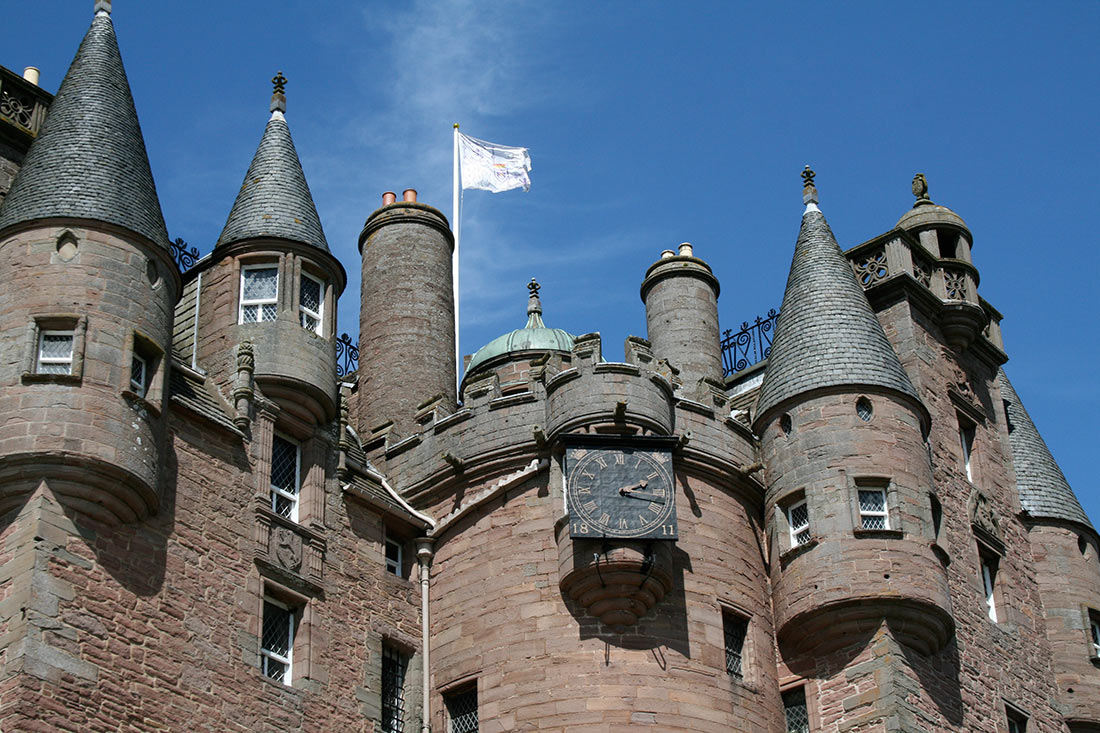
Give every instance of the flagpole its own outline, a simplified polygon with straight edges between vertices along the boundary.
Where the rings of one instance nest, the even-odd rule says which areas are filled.
[[[453,131],[453,189],[452,212],[452,228],[454,236],[454,245],[452,259],[453,296],[454,308],[455,354],[456,368],[456,390],[460,387],[462,375],[459,322],[459,252],[460,230],[460,166],[459,143],[459,124],[454,122]],[[461,400],[461,394],[457,395]]]

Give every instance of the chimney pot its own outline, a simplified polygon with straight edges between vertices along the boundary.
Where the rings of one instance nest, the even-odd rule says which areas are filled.
[[[679,256],[692,257],[693,255],[693,248],[691,243],[685,242],[679,245]]]
[[[661,252],[661,259],[671,258],[671,257],[675,256],[675,252],[670,249],[666,249]]]
[[[383,206],[386,206],[395,203],[396,199],[396,195],[393,191],[384,192],[382,198]]]
[[[40,70],[36,67],[26,66],[23,73],[23,78],[33,84],[38,85],[40,77]]]
[[[403,195],[403,200],[406,202],[417,202],[417,190],[410,188],[404,190]]]

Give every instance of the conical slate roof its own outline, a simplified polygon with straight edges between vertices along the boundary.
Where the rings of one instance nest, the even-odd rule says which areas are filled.
[[[128,82],[109,13],[98,11],[53,101],[40,134],[31,147],[0,210],[0,229],[19,223],[52,217],[69,217],[98,220],[124,227],[168,248],[168,236]]]
[[[1021,505],[1025,512],[1034,517],[1061,519],[1092,527],[1090,521],[1008,379],[1004,371],[999,369],[998,377],[1007,416],[1009,437]]]
[[[805,211],[761,389],[756,415],[761,416],[785,400],[813,389],[838,385],[873,386],[892,389],[918,400],[918,396],[835,239],[824,216],[811,202]]]
[[[226,224],[217,242],[219,246],[246,239],[272,237],[286,239],[311,245],[328,252],[329,248],[298,156],[283,112],[277,109],[271,116],[233,206]]]

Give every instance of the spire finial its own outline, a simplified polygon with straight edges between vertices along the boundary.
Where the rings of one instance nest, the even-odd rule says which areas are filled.
[[[280,70],[272,79],[273,89],[270,111],[274,112],[278,111],[284,113],[286,112],[286,106],[285,87],[287,83],[287,79]]]
[[[818,203],[818,193],[814,181],[816,173],[807,164],[801,174],[803,182],[803,202],[808,205]]]
[[[923,173],[918,173],[914,175],[912,182],[912,193],[917,199],[914,208],[923,204],[930,204],[932,203],[928,195],[928,186],[926,178]]]
[[[111,14],[112,6],[111,0],[95,0],[94,8],[94,12],[97,16],[101,11],[109,16]]]
[[[532,278],[526,287],[529,291],[529,299],[527,313],[529,317],[526,328],[544,328],[545,326],[541,318],[542,308],[539,293],[541,287],[535,278]]]

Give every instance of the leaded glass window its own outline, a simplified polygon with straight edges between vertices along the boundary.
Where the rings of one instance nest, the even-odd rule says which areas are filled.
[[[261,655],[262,674],[274,681],[289,685],[291,684],[292,661],[295,615],[293,611],[283,604],[271,598],[265,598],[263,609]]]
[[[242,272],[240,323],[252,323],[264,321],[275,321],[277,313],[278,267],[245,267]]]
[[[271,461],[270,482],[271,509],[275,512],[296,522],[298,517],[298,500],[300,488],[300,462],[301,450],[298,444],[277,434],[273,438]]]
[[[404,704],[404,686],[408,662],[407,658],[396,649],[384,643],[382,654],[382,733],[403,733],[405,711]]]
[[[312,276],[302,273],[300,280],[299,309],[300,322],[303,328],[317,333],[321,333],[323,305],[323,295],[324,289],[322,283]]]
[[[38,353],[36,364],[36,372],[42,374],[72,374],[74,337],[72,331],[42,331],[39,336]]]
[[[782,696],[786,721],[786,733],[809,733],[809,722],[807,706],[804,688],[800,687],[784,692]]]
[[[879,489],[859,489],[858,495],[861,529],[879,530],[888,529],[889,524],[885,490]]]
[[[139,396],[144,397],[147,389],[147,379],[148,363],[144,358],[135,353],[132,357],[130,380],[130,387],[133,392]]]
[[[723,617],[725,652],[725,664],[727,673],[738,678],[743,677],[743,649],[747,633],[748,621],[729,612],[724,612]]]
[[[811,538],[809,523],[809,519],[808,506],[805,499],[792,505],[788,511],[788,520],[792,547],[806,544]]]
[[[446,706],[448,719],[448,733],[477,733],[479,729],[478,724],[478,704],[476,687],[447,695],[444,700]]]
[[[1090,628],[1092,647],[1092,656],[1095,658],[1100,658],[1100,614],[1094,611],[1090,611]]]
[[[387,571],[396,576],[401,577],[402,571],[402,546],[400,542],[392,538],[385,539],[385,558]]]

